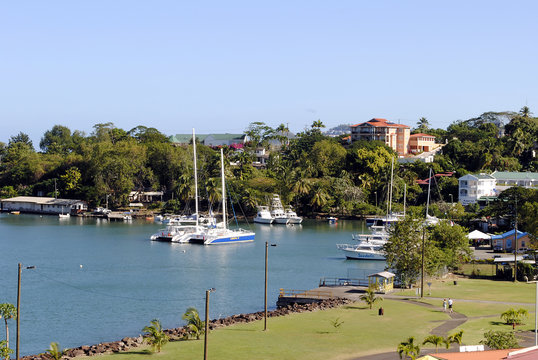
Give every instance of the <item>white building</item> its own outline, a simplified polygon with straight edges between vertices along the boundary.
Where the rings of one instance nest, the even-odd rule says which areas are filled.
[[[476,175],[468,174],[458,179],[459,181],[459,201],[462,205],[466,205],[477,202],[480,197],[487,196],[497,196],[496,185],[496,180],[493,176],[485,174],[480,174]]]
[[[41,197],[19,196],[14,198],[2,199],[1,201],[2,211],[16,211],[32,213],[51,214],[75,214],[87,210],[87,205],[83,200],[64,199],[60,199],[48,197]]]

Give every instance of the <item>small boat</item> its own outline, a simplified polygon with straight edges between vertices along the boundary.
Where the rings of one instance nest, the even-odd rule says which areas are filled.
[[[61,219],[65,219],[70,218],[70,214],[58,214],[59,218]]]
[[[288,206],[286,209],[285,213],[289,221],[287,222],[290,224],[301,224],[303,220],[303,218],[298,216],[296,212],[290,207],[292,206]]]
[[[20,215],[20,211],[11,211],[10,214],[15,215]]]
[[[259,205],[258,210],[256,217],[254,217],[253,221],[257,223],[267,224],[271,224],[273,221],[273,217],[272,217],[268,207],[266,206],[260,206]]]
[[[329,224],[336,224],[338,220],[338,218],[334,217],[330,216],[332,217],[328,217],[328,219],[327,217]]]

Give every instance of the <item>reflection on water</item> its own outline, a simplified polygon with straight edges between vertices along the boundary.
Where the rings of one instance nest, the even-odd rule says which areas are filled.
[[[321,277],[360,277],[383,269],[383,262],[347,261],[336,249],[336,243],[351,242],[351,233],[362,231],[362,222],[340,220],[336,226],[324,221],[305,220],[301,226],[251,224],[249,228],[256,232],[256,240],[252,243],[206,246],[186,244],[173,244],[149,241],[149,236],[163,226],[148,221],[110,222],[100,219],[73,217],[61,220],[54,216],[0,214],[0,272],[0,302],[16,302],[17,262],[37,267],[33,270],[23,270],[21,305],[23,312],[21,318],[22,354],[40,353],[53,341],[58,341],[64,348],[121,339],[126,336],[136,336],[150,320],[158,317],[166,328],[182,325],[181,314],[191,305],[203,310],[205,290],[213,287],[217,289],[211,299],[211,313],[214,317],[263,310],[265,241],[278,246],[269,248],[269,303],[274,306],[280,289],[308,289],[316,287]],[[248,224],[239,224],[248,229]]]

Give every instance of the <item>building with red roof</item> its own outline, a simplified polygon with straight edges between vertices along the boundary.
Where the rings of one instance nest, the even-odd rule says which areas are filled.
[[[401,157],[409,153],[409,147],[410,127],[406,125],[394,123],[382,118],[373,118],[371,120],[351,126],[351,138],[352,142],[363,140],[371,141],[376,140],[384,142],[388,146],[395,150]]]

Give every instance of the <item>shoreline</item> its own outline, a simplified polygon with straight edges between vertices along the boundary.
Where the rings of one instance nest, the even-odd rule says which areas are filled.
[[[74,348],[68,349],[62,358],[73,358],[85,356],[93,356],[103,354],[125,352],[144,345],[144,336],[140,335],[136,337],[126,337],[118,341],[100,343],[95,345],[84,345]],[[297,304],[289,305],[267,312],[267,317],[278,317],[296,313],[309,312],[330,309],[351,303],[354,301],[343,298],[329,298],[318,302],[301,305]],[[210,330],[230,326],[241,323],[247,323],[264,320],[264,310],[252,313],[232,315],[224,318],[210,320],[208,326]],[[189,341],[183,338],[187,333],[188,326],[184,326],[176,328],[162,330],[170,339],[170,341]],[[49,353],[41,353],[43,354],[21,356],[21,360],[51,360]]]

